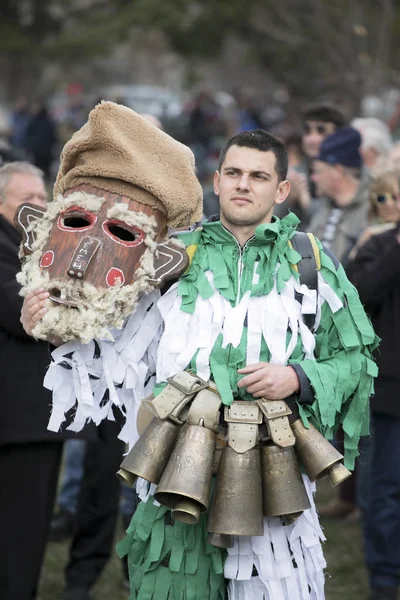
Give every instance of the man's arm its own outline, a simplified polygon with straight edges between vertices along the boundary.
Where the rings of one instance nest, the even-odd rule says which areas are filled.
[[[328,439],[333,439],[336,430],[341,425],[345,433],[346,466],[352,467],[358,452],[357,448],[360,435],[365,435],[368,429],[369,415],[369,398],[373,390],[373,381],[378,371],[371,354],[378,344],[378,340],[366,315],[355,288],[348,280],[342,266],[334,263],[326,252],[321,249],[321,267],[320,277],[341,302],[343,307],[332,309],[328,301],[324,301],[321,312],[321,320],[316,335],[315,360],[298,361],[298,365],[307,377],[314,394],[315,399],[312,404],[300,404],[300,413],[304,419],[310,418]]]

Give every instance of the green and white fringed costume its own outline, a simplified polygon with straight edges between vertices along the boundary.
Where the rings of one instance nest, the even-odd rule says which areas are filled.
[[[345,436],[345,465],[352,469],[356,457],[359,437],[368,433],[368,401],[377,371],[371,355],[378,342],[353,286],[349,283],[341,266],[337,267],[320,246],[321,267],[318,276],[318,294],[300,283],[295,265],[301,259],[288,242],[296,232],[297,218],[291,214],[284,219],[258,227],[254,236],[241,248],[232,234],[219,222],[205,223],[201,229],[181,236],[192,259],[190,269],[157,303],[164,325],[157,353],[157,382],[154,393],[162,388],[167,378],[189,367],[204,379],[214,378],[224,404],[230,405],[234,398],[251,399],[243,389],[239,389],[237,369],[261,361],[284,365],[297,363],[309,380],[314,396],[313,404],[298,404],[305,425],[310,421],[329,439],[333,438],[338,427],[342,425]],[[279,518],[264,518],[264,536],[235,538],[235,546],[226,552],[206,544],[205,516],[197,525],[172,524],[169,511],[153,502],[154,485],[149,493],[143,480],[138,486],[139,495],[145,500],[136,512],[125,538],[118,546],[120,555],[127,555],[131,576],[131,600],[218,600],[225,597],[224,575],[229,581],[230,600],[321,600],[324,596],[324,562],[320,542],[323,536],[312,499],[313,485],[304,477],[312,508],[305,511],[293,525],[283,526]],[[303,318],[306,313],[316,313],[315,333],[308,330]],[[252,577],[255,568],[259,576]]]
[[[53,391],[53,405],[49,428],[58,430],[68,411],[75,409],[75,420],[68,428],[79,431],[89,418],[97,423],[106,418],[113,419],[113,409],[118,406],[126,416],[126,423],[120,435],[131,446],[137,441],[136,414],[143,396],[161,390],[167,378],[189,367],[205,380],[213,377],[225,405],[235,399],[253,399],[238,384],[237,369],[261,361],[282,365],[297,364],[312,391],[310,404],[298,404],[304,424],[312,422],[326,438],[332,439],[340,425],[345,433],[345,465],[353,468],[360,436],[368,433],[368,409],[376,368],[370,355],[378,342],[355,290],[343,272],[320,247],[321,267],[318,274],[318,293],[301,284],[296,268],[301,256],[289,245],[299,221],[293,214],[260,227],[242,249],[234,237],[220,222],[206,223],[198,230],[180,235],[192,260],[189,271],[161,297],[157,291],[143,297],[121,331],[111,330],[114,341],[94,340],[88,344],[69,342],[52,352],[53,361],[46,376],[45,385]],[[118,546],[119,554],[128,556],[131,579],[131,600],[222,600],[226,594],[226,578],[230,600],[322,600],[324,596],[324,562],[320,541],[323,536],[312,499],[313,485],[304,477],[311,505],[293,525],[283,526],[280,518],[264,518],[264,535],[257,537],[235,537],[233,549],[221,550],[206,543],[206,516],[202,516],[198,525],[172,523],[169,510],[153,502],[154,485],[149,491],[147,482],[139,480],[137,490],[143,501],[136,512],[125,538]],[[310,331],[303,320],[306,313],[316,314],[314,332]]]

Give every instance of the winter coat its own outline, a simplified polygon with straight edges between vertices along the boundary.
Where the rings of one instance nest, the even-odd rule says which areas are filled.
[[[64,435],[51,433],[46,428],[50,413],[51,399],[50,392],[43,387],[43,379],[50,360],[48,345],[45,341],[37,341],[25,333],[20,321],[20,317],[23,300],[18,294],[20,287],[16,280],[16,275],[20,269],[18,254],[20,239],[19,232],[6,220],[0,215],[0,395],[1,401],[0,436],[0,445],[11,443],[30,442],[62,439]]]
[[[329,248],[342,264],[346,268],[350,252],[362,232],[367,227],[369,205],[368,200],[370,179],[366,174],[361,180],[355,196],[349,205],[342,207],[342,213],[336,228],[334,239]],[[322,241],[324,241],[324,231],[332,210],[339,207],[331,200],[326,197],[316,201],[319,205],[308,227],[308,231],[312,233]]]
[[[400,389],[399,343],[400,337],[400,244],[397,239],[399,231],[399,227],[374,236],[361,247],[353,262],[349,264],[347,271],[348,277],[357,288],[361,299],[373,323],[376,332],[381,338],[381,344],[375,355],[379,370],[379,376],[375,383],[375,396],[371,398],[371,410],[375,412],[400,417],[400,401],[399,397]]]

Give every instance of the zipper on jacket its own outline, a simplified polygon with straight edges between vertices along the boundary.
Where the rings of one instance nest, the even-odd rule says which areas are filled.
[[[255,239],[254,235],[245,243],[242,248],[239,243],[235,236],[221,223],[224,228],[235,241],[239,253],[238,268],[238,277],[237,294],[236,299],[235,306],[237,306],[240,300],[241,284],[241,280],[243,269],[243,257],[246,247],[251,240]],[[227,364],[229,364],[231,357],[232,346],[230,343],[227,359]]]
[[[240,300],[241,284],[241,279],[243,268],[243,250],[245,250],[241,247],[239,247],[239,251],[238,270],[238,281],[237,290],[236,301],[235,305],[237,306]]]
[[[243,259],[244,253],[249,242],[256,238],[253,234],[246,242],[242,248],[239,243],[235,236],[221,223],[223,227],[229,234],[234,239],[238,249],[239,254],[238,265],[238,279],[236,295],[236,299],[235,306],[239,305],[240,300],[241,286],[241,279],[243,271]]]

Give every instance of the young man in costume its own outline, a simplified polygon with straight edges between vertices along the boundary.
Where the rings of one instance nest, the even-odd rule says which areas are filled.
[[[224,599],[227,579],[230,599],[322,599],[324,595],[324,561],[319,540],[323,538],[312,498],[313,487],[307,476],[299,479],[305,495],[303,507],[268,511],[269,490],[263,489],[263,509],[256,516],[256,533],[243,534],[242,520],[252,531],[252,509],[259,509],[260,498],[242,486],[241,478],[256,470],[256,487],[261,481],[258,458],[253,469],[253,457],[260,452],[259,439],[275,451],[293,446],[287,415],[294,429],[311,422],[330,440],[341,423],[345,432],[345,464],[351,468],[357,455],[358,438],[368,429],[368,402],[376,369],[370,355],[376,344],[375,335],[355,292],[339,263],[313,239],[314,270],[318,286],[305,285],[299,277],[305,259],[294,249],[297,218],[291,215],[282,220],[272,219],[273,206],[284,201],[289,191],[286,151],[279,141],[260,129],[233,137],[221,153],[220,168],[215,177],[215,191],[220,200],[221,218],[180,236],[192,261],[183,276],[159,300],[145,289],[135,310],[115,342],[70,343],[55,350],[47,382],[53,389],[60,418],[60,376],[67,387],[71,370],[78,374],[71,383],[85,417],[106,415],[113,402],[98,392],[99,382],[107,379],[118,402],[136,418],[139,387],[126,364],[143,367],[147,379],[155,362],[157,383],[145,406],[159,417],[173,396],[173,409],[147,427],[160,427],[147,448],[147,455],[156,453],[166,425],[172,429],[186,420],[177,448],[191,427],[201,436],[206,428],[223,448],[221,461],[233,460],[238,469],[230,470],[218,513],[215,509],[215,496],[221,496],[220,476],[223,467],[218,467],[213,506],[206,499],[199,500],[195,484],[189,503],[178,504],[185,494],[180,495],[171,513],[168,507],[170,490],[162,478],[157,489],[140,479],[137,488],[143,500],[119,549],[121,555],[127,554],[131,573],[131,599]],[[173,452],[170,462],[178,462],[178,482],[185,483],[204,471],[202,446],[194,445],[183,463]],[[22,318],[28,332],[37,327],[46,312],[46,299],[33,291],[26,300]],[[238,501],[238,515],[233,514],[236,531],[225,531],[214,523]],[[135,443],[135,429],[128,413],[125,431]],[[261,412],[276,425],[277,436],[266,426]],[[93,395],[83,397],[84,383],[76,384],[79,378],[90,386]],[[190,408],[187,415],[175,404],[181,402]],[[96,374],[97,382],[85,377],[84,362],[88,374]],[[197,514],[209,508],[210,520]],[[270,407],[278,410],[280,421],[269,411]],[[233,408],[239,408],[238,418],[234,417]],[[124,471],[129,473],[128,463],[123,462]],[[161,455],[169,454],[163,445]],[[283,503],[288,493],[279,497]]]

